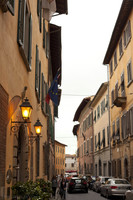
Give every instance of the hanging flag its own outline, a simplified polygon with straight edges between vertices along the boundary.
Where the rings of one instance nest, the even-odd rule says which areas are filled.
[[[45,100],[49,105],[50,98],[57,107],[58,105],[58,85],[59,71],[58,71],[52,83],[50,89],[49,87],[48,93]]]
[[[52,17],[52,16],[56,11],[56,4],[55,0],[42,0],[42,4],[43,14],[43,18],[48,21],[50,21]]]

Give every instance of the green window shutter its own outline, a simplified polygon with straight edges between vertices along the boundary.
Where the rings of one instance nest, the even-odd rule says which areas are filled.
[[[36,60],[35,73],[35,90],[37,94],[39,90],[38,86],[39,84],[38,78],[39,74],[39,50],[37,44],[36,47]]]
[[[29,21],[30,19],[29,28],[29,46],[28,57],[28,61],[30,70],[31,70],[31,66],[32,52],[32,16],[30,13],[30,17]]]
[[[46,32],[45,27],[45,20],[43,20],[43,48],[45,48],[45,36]]]
[[[19,0],[19,4],[18,15],[18,28],[17,41],[20,47],[21,46],[23,49],[24,47],[24,35],[25,29],[24,31],[25,25],[25,14],[26,4],[25,0]]]

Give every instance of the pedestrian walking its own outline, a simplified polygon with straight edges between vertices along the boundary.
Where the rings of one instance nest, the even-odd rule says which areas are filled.
[[[55,198],[57,186],[58,186],[57,181],[57,180],[56,176],[53,176],[52,181],[52,192],[53,198]]]
[[[61,199],[64,198],[62,199],[66,199],[66,181],[64,177],[63,177],[60,183],[60,193]]]

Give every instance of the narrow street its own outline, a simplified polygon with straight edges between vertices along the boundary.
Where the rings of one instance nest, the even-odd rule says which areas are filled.
[[[70,193],[66,193],[66,200],[107,200],[107,198],[101,196],[100,193],[97,193],[91,190],[88,190],[88,193],[77,192],[69,194]],[[121,197],[115,197],[111,199],[114,200],[119,200],[117,199],[122,200],[124,199]],[[56,200],[61,200],[59,193],[58,195],[57,193]]]

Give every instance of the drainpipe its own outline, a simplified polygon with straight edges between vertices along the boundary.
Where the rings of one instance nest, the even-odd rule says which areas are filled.
[[[108,88],[108,116],[109,130],[109,144],[110,158],[110,172],[111,174],[110,175],[112,176],[112,155],[111,142],[111,133],[110,129],[111,131],[110,120],[110,103],[109,90],[109,65],[107,65],[107,74]]]

